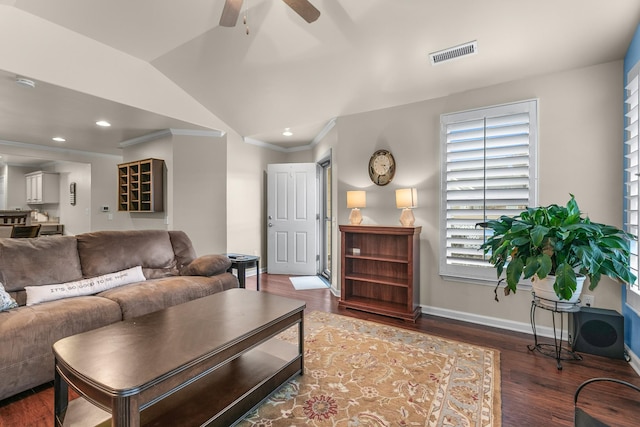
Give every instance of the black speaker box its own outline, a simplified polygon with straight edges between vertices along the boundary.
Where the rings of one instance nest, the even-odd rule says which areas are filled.
[[[625,359],[624,340],[624,317],[616,311],[612,310],[588,307],[581,307],[579,312],[574,313],[574,333],[573,350],[575,351],[618,359]]]

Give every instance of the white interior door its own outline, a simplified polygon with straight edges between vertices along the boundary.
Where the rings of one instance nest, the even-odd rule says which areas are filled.
[[[317,274],[317,256],[318,202],[317,191],[318,187],[319,167],[314,163],[292,163],[288,164],[269,164],[267,171],[267,237],[268,241],[267,264],[268,273],[273,274],[311,275]]]

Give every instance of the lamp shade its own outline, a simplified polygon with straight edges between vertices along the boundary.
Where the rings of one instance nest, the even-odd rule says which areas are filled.
[[[366,207],[366,191],[358,190],[360,191],[347,191],[347,208],[362,208]]]
[[[396,189],[396,206],[398,209],[413,208],[418,207],[417,200],[417,188],[411,188],[407,189]]]

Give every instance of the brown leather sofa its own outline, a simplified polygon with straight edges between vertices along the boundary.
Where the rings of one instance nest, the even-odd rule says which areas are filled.
[[[54,379],[53,343],[62,338],[142,315],[238,286],[237,277],[227,272],[232,262],[224,255],[208,255],[197,257],[190,240],[184,232],[159,230],[136,230],[132,231],[101,231],[72,236],[46,236],[33,239],[0,239],[0,279],[6,290],[18,303],[19,307],[0,312],[0,400]],[[94,295],[77,296],[28,305],[25,287],[67,283],[125,270],[140,265],[146,280],[109,289]]]

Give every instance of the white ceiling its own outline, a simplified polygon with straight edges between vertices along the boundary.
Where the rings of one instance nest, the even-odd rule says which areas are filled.
[[[241,136],[287,147],[309,144],[332,118],[434,98],[512,80],[622,59],[640,19],[640,3],[636,0],[429,0],[310,0],[322,13],[317,21],[309,25],[280,0],[244,0],[248,15],[249,36],[241,19],[234,29],[218,26],[224,0],[56,0],[0,0],[2,4],[39,17],[92,40],[98,46],[106,45],[150,64]],[[0,75],[0,140],[55,146],[50,138],[58,134],[67,137],[66,148],[109,153],[118,152],[118,143],[165,128],[200,128],[189,123],[40,81],[34,90],[15,85],[16,70],[5,69]],[[435,66],[430,65],[428,53],[477,39],[479,54]],[[108,131],[94,127],[94,121],[103,117],[115,124]],[[295,133],[291,138],[280,135],[287,126]]]

